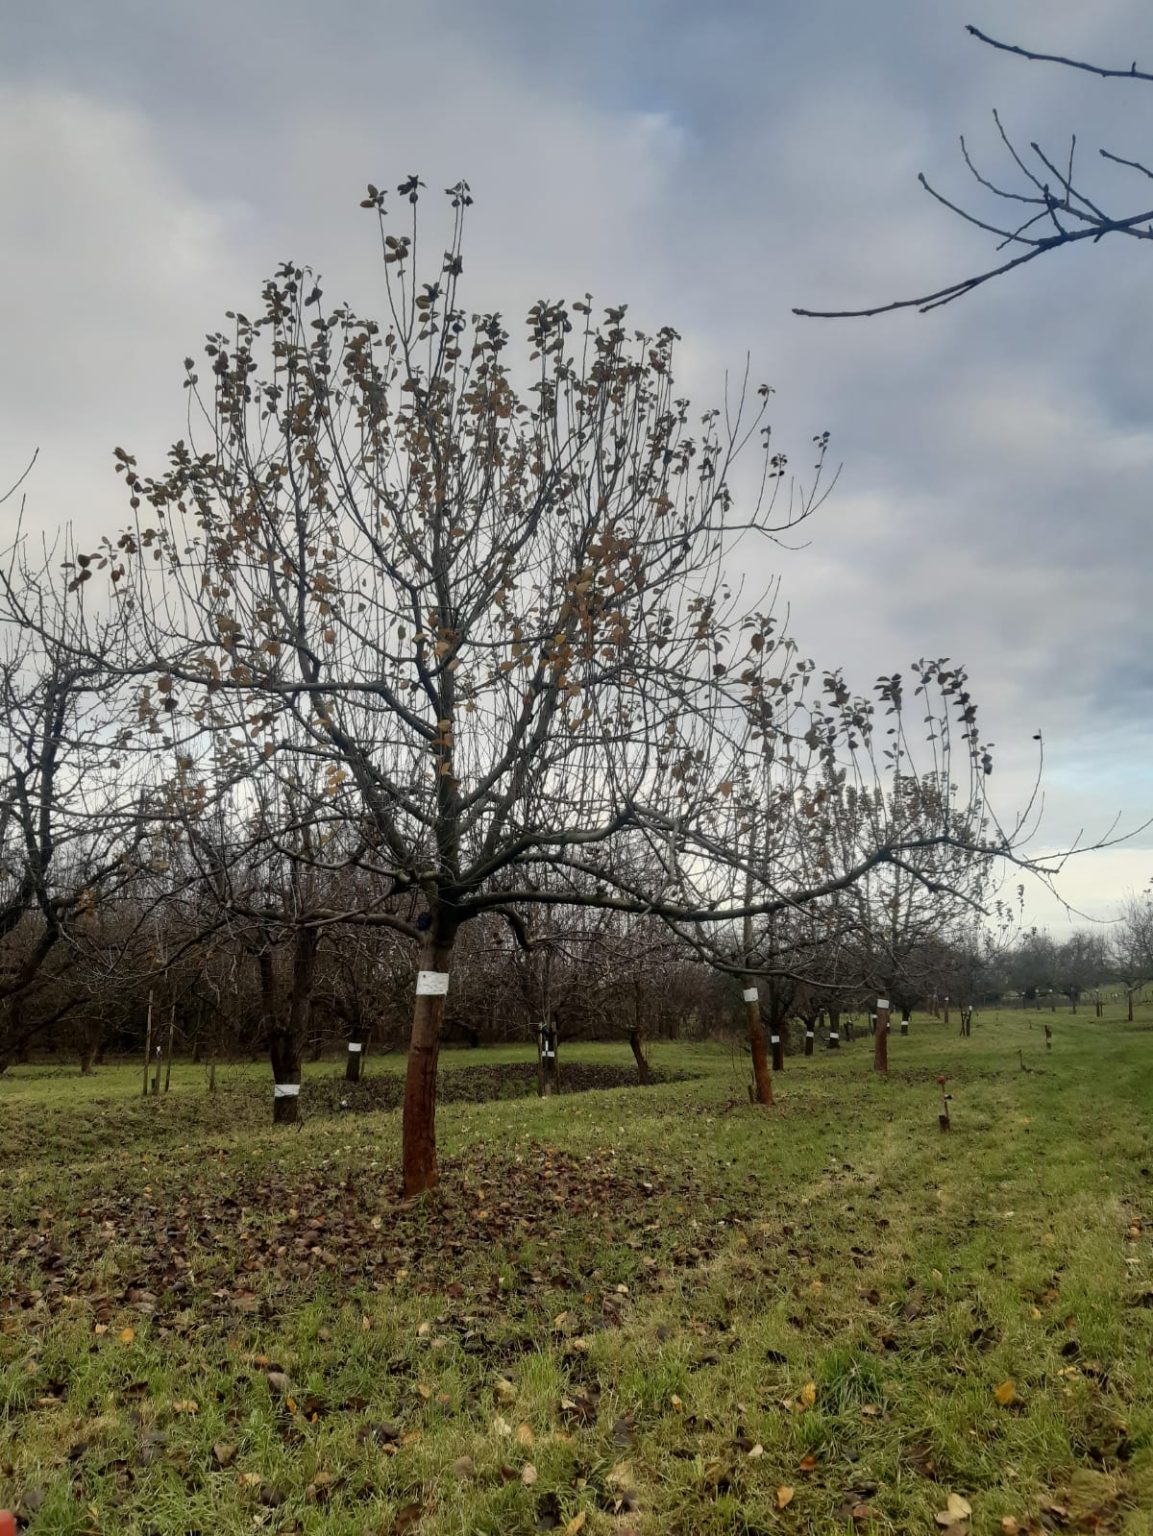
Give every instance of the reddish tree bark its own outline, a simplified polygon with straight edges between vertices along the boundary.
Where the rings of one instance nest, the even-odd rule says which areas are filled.
[[[754,1083],[753,1092],[754,1102],[764,1105],[773,1105],[772,1081],[766,1049],[766,1037],[762,1019],[758,992],[754,981],[750,978],[745,978],[743,983],[748,1033],[752,1058]]]
[[[888,1058],[888,1041],[890,1025],[890,1012],[887,999],[878,999],[876,1018],[876,1028],[874,1062],[874,1071],[887,1073],[889,1069]]]
[[[409,1199],[434,1188],[438,1181],[435,1121],[437,1071],[440,1038],[446,1004],[446,992],[422,992],[418,981],[406,1074],[402,1135],[403,1193]],[[420,972],[448,977],[450,973],[457,926],[441,909],[433,912],[420,955]]]

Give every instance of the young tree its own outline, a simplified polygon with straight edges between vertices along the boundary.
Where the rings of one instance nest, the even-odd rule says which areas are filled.
[[[1008,956],[1007,965],[1009,977],[1020,992],[1023,1000],[1035,1004],[1039,1009],[1041,996],[1050,994],[1056,985],[1057,953],[1055,944],[1047,932],[1033,928],[1023,934]]]
[[[1153,898],[1147,894],[1142,896],[1130,896],[1124,903],[1110,946],[1112,965],[1115,973],[1122,982],[1126,994],[1128,1022],[1132,1022],[1134,1017],[1134,998],[1144,984],[1153,978]]]
[[[1078,931],[1058,947],[1056,957],[1056,989],[1069,999],[1072,1013],[1076,1013],[1078,1004],[1085,991],[1101,982],[1107,970],[1108,963],[1103,935],[1087,931]]]

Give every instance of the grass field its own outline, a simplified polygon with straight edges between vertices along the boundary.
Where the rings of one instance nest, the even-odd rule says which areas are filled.
[[[332,1062],[310,1069],[303,1128],[271,1131],[266,1067],[227,1068],[209,1097],[202,1069],[178,1065],[168,1098],[141,1102],[136,1069],[107,1067],[91,1079],[27,1067],[0,1079],[0,1498],[43,1536],[224,1536],[256,1530],[354,1536],[451,1533],[819,1533],[1077,1531],[1153,1533],[1153,1020],[1014,1014],[980,1016],[970,1041],[927,1019],[892,1041],[890,1079],[873,1076],[869,1041],[787,1064],[771,1111],[744,1101],[744,1061],[716,1047],[658,1047],[654,1065],[685,1077],[661,1085],[490,1103],[447,1102],[442,1110],[443,1189],[412,1208],[396,1201],[398,1114],[342,1108]],[[446,1054],[444,1074],[522,1061],[525,1051]],[[567,1059],[627,1069],[627,1047],[587,1047]],[[949,1076],[953,1131],[939,1133],[940,1072]],[[370,1074],[396,1071],[397,1061],[369,1061]]]

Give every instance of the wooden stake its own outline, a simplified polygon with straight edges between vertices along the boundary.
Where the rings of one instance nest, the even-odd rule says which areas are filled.
[[[168,1030],[164,1084],[164,1091],[166,1095],[170,1090],[173,1054],[176,1008],[174,1003],[171,1008]]]
[[[153,994],[151,990],[148,995],[146,1033],[144,1053],[144,1064],[142,1096],[147,1098],[149,1090],[149,1073],[151,1061],[151,1056],[153,1020]]]

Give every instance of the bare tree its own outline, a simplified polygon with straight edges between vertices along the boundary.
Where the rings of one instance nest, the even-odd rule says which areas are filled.
[[[1153,979],[1153,897],[1146,894],[1140,896],[1131,896],[1125,901],[1110,945],[1113,970],[1122,982],[1126,993],[1128,1022],[1132,1022],[1134,1017],[1134,998],[1144,984]]]
[[[1074,932],[1057,950],[1056,976],[1057,990],[1069,999],[1071,1010],[1075,1015],[1081,997],[1090,988],[1099,985],[1107,972],[1108,964],[1105,940],[1101,933],[1084,930]]]
[[[980,287],[1057,250],[1086,242],[1096,245],[1109,236],[1120,235],[1139,240],[1153,240],[1153,189],[1147,186],[1122,209],[1108,206],[1110,191],[1085,179],[1078,163],[1076,133],[1060,149],[1031,140],[1026,148],[1013,140],[996,111],[992,115],[1004,150],[1008,181],[976,164],[963,136],[960,142],[964,165],[989,205],[976,210],[941,192],[921,173],[918,181],[929,195],[961,220],[991,235],[1008,255],[977,272],[928,292],[853,310],[793,309],[797,315],[824,318],[866,317],[910,308],[926,313],[955,301]],[[966,32],[983,44],[1026,61],[1054,65],[1112,81],[1123,81],[1139,88],[1153,81],[1153,74],[1138,68],[1136,61],[1125,67],[1106,66],[1006,43],[969,24]],[[1153,182],[1153,166],[1133,155],[1102,146],[1097,149],[1098,159],[1131,174],[1136,185]]]
[[[430,282],[416,269],[418,181],[398,189],[413,211],[407,231],[390,234],[381,192],[364,199],[379,227],[388,311],[382,324],[326,302],[320,283],[291,263],[266,284],[256,320],[239,313],[207,343],[211,390],[187,360],[192,435],[174,444],[166,473],[149,478],[118,448],[135,522],[78,563],[76,582],[103,567],[122,636],[116,675],[132,683],[140,739],[178,763],[182,794],[211,803],[220,779],[310,799],[290,825],[314,829],[283,856],[328,873],[360,871],[353,886],[301,880],[293,887],[292,931],[386,927],[410,942],[418,967],[403,1116],[404,1190],[416,1195],[437,1181],[434,1108],[439,1040],[458,936],[468,922],[501,917],[516,931],[523,908],[588,907],[719,927],[794,910],[846,888],[879,863],[961,843],[948,817],[912,829],[876,816],[873,842],[811,863],[802,824],[817,815],[831,776],[872,783],[872,708],[829,674],[820,706],[802,701],[821,684],[778,631],[769,600],[736,590],[728,575],[737,547],[795,525],[815,508],[826,438],[817,436],[814,487],[798,491],[764,421],[769,390],[737,393],[696,419],[674,384],[675,331],[628,331],[621,306],[594,323],[590,301],[534,303],[527,316],[527,355],[516,360],[500,316],[465,311],[459,297],[467,186],[452,187],[449,248]],[[930,680],[961,719],[965,794],[982,784],[988,759],[976,736],[975,711],[941,667]],[[731,468],[743,447],[758,455],[745,498],[735,497]],[[969,845],[980,859],[1010,848],[1001,838]],[[288,1008],[303,1008],[304,978],[295,970]],[[752,846],[748,806],[765,808]]]
[[[35,1035],[72,1013],[84,1001],[84,989],[72,973],[86,922],[134,881],[145,821],[130,754],[117,728],[111,678],[102,655],[106,632],[83,657],[68,643],[46,643],[36,628],[17,626],[14,608],[3,603],[4,584],[0,583],[0,620],[6,643],[0,665],[0,1072],[24,1050]],[[22,614],[30,593],[21,593],[16,608]],[[7,591],[12,594],[13,572],[8,570]]]

